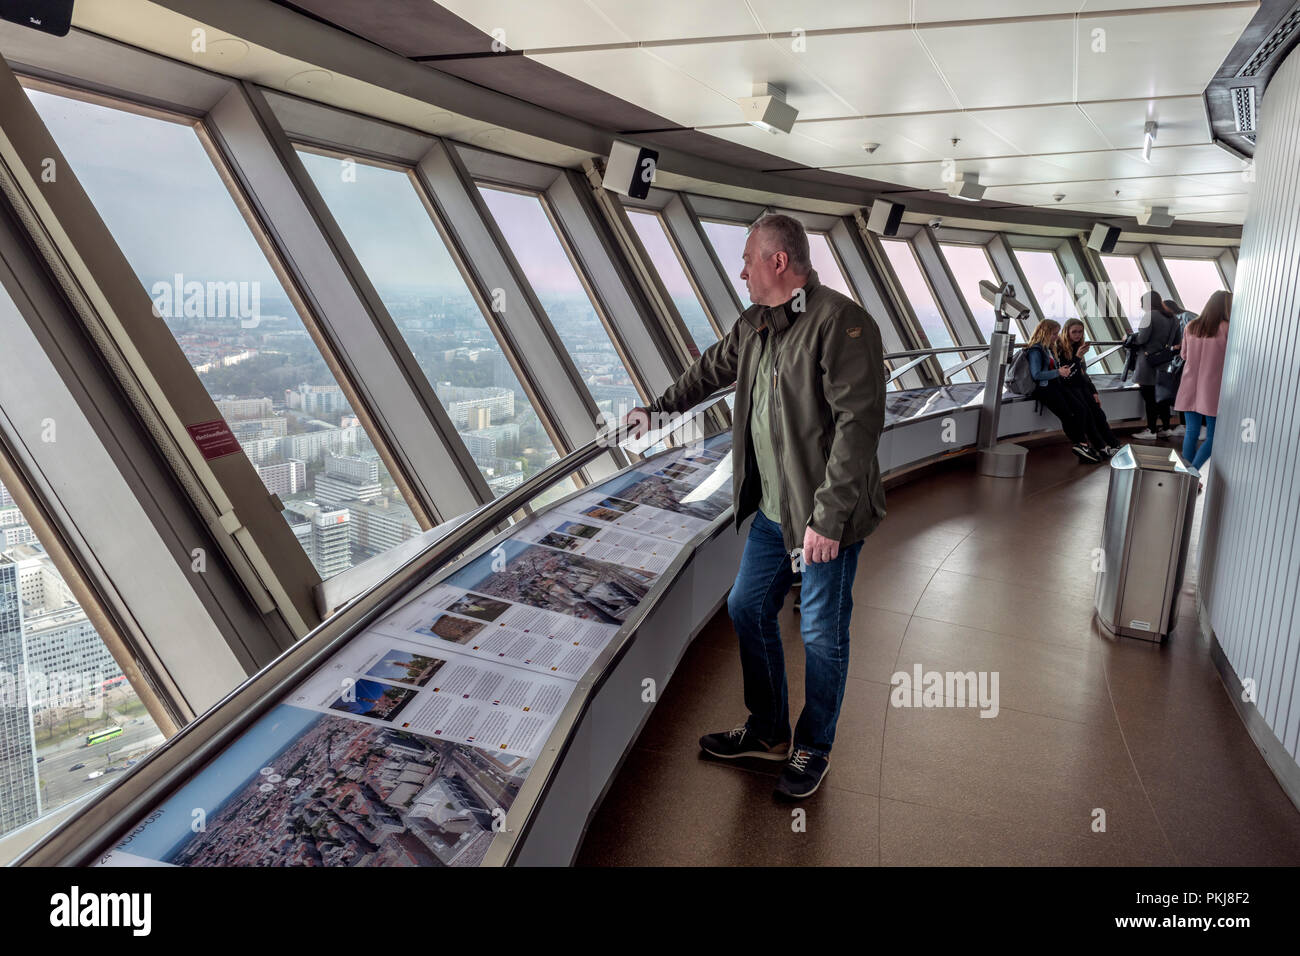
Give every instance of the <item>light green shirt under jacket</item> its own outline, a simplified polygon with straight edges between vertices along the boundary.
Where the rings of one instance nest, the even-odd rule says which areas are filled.
[[[751,434],[761,482],[761,496],[759,507],[764,516],[777,524],[781,523],[780,506],[779,472],[775,450],[772,444],[770,408],[774,350],[772,341],[773,333],[769,330],[760,356],[752,395]]]

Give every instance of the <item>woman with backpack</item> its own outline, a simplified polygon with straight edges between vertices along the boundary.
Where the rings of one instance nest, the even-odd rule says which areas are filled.
[[[1067,392],[1065,382],[1073,373],[1072,366],[1059,366],[1056,353],[1056,341],[1061,326],[1057,321],[1043,319],[1036,327],[1025,349],[1025,356],[1035,387],[1030,397],[1053,412],[1061,422],[1063,430],[1072,443],[1071,450],[1081,461],[1096,463],[1102,461],[1103,453],[1090,445],[1085,426],[1077,404]]]
[[[1090,346],[1085,340],[1085,325],[1079,318],[1073,318],[1066,321],[1056,342],[1055,350],[1060,367],[1068,367],[1072,370],[1063,383],[1067,396],[1073,400],[1078,414],[1082,420],[1089,443],[1093,449],[1099,451],[1108,458],[1118,451],[1120,442],[1110,427],[1098,393],[1087,373],[1084,357]]]
[[[1217,409],[1228,340],[1231,293],[1217,290],[1210,297],[1200,316],[1188,323],[1182,349],[1185,364],[1174,407],[1183,413],[1186,425],[1182,453],[1184,459],[1199,470],[1211,455]],[[1203,420],[1206,428],[1206,440],[1197,448]]]
[[[1172,414],[1169,401],[1158,401],[1156,391],[1158,369],[1168,364],[1178,352],[1180,329],[1178,319],[1167,311],[1159,294],[1151,290],[1141,298],[1145,311],[1139,329],[1129,340],[1136,351],[1135,373],[1134,377],[1145,405],[1147,428],[1132,435],[1134,439],[1144,441],[1163,439],[1170,436]]]

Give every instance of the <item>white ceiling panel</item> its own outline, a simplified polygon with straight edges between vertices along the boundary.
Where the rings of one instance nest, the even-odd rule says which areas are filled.
[[[807,37],[808,52],[802,55],[807,69],[851,104],[858,115],[875,115],[927,111],[952,110],[958,105],[911,31],[885,31],[881,32],[811,36]]]
[[[1149,168],[1153,173],[1166,174],[1232,173],[1239,173],[1243,165],[1241,160],[1217,146],[1207,144],[1170,147],[1157,147],[1152,149]],[[1140,149],[1125,154],[1142,162]]]
[[[709,135],[771,154],[789,161],[790,165],[803,165],[816,167],[860,163],[867,154],[861,149],[858,141],[841,142],[839,146],[803,132],[798,126],[790,135],[771,134],[750,125],[708,129]],[[775,159],[769,168],[779,168],[783,163]],[[809,129],[816,129],[815,123]]]
[[[1074,14],[1079,8],[1083,0],[915,0],[915,18],[917,22],[950,21],[1057,14]]]
[[[899,134],[897,128],[887,119],[849,119],[797,121],[793,132],[802,133],[810,138],[827,144],[838,151],[848,150],[854,157],[846,162],[854,164],[868,162],[890,164],[943,159],[943,154],[929,150]],[[865,143],[880,143],[875,152],[869,154],[860,148]]]
[[[1081,0],[1079,7],[1081,13],[1095,13],[1120,9],[1183,6],[1195,4],[1202,5],[1239,3],[1241,0]]]
[[[753,84],[771,82],[785,89],[787,102],[798,110],[802,118],[842,117],[856,112],[851,105],[841,100],[804,68],[805,57],[786,52],[776,41],[761,39],[711,43],[694,43],[654,47],[647,50],[648,55],[658,58],[710,88],[734,100],[751,96]],[[733,121],[741,111],[736,107]]]
[[[1040,157],[1068,171],[1067,179],[1099,179],[1145,177],[1152,174],[1151,167],[1142,162],[1139,153],[1136,158],[1124,151],[1103,151],[1050,154]]]
[[[1205,194],[1222,193],[1227,194],[1252,192],[1254,183],[1244,175],[1242,171],[1229,173],[1209,174],[1182,176],[1178,178],[1194,183],[1195,194]]]
[[[437,0],[439,5],[486,33],[499,29],[505,30],[505,45],[511,50],[624,42],[629,38],[618,28],[593,10],[585,0],[545,0],[544,16],[536,3],[521,3],[516,0]]]
[[[808,30],[837,29],[861,26],[874,26],[886,24],[905,24],[909,22],[909,0],[819,0],[815,3],[792,3],[787,0],[747,0],[766,32],[790,32],[796,29]],[[702,10],[709,10],[712,4],[700,4]]]
[[[590,6],[620,31],[626,39],[640,42],[716,36],[736,36],[766,32],[751,13],[745,0],[711,0],[706,5],[694,0],[655,0],[652,16],[646,6],[621,0],[587,0]],[[514,6],[529,7],[515,0]],[[531,8],[538,12],[538,5],[534,3]]]
[[[1158,123],[1157,144],[1163,146],[1209,143],[1211,136],[1203,98],[1199,95],[1160,99],[1097,102],[1080,104],[1079,108],[1092,119],[1116,148],[1141,148],[1143,141],[1145,122],[1152,120]]]
[[[913,163],[892,165],[848,166],[835,168],[835,172],[894,183],[902,186],[920,189],[933,189],[942,186],[943,164],[938,162],[931,163]]]
[[[991,186],[1030,183],[1053,182],[1070,177],[1067,172],[1055,164],[1033,157],[1023,156],[970,160],[955,163],[957,177],[966,172],[979,172],[980,183]]]
[[[1200,213],[1186,217],[1190,221],[1220,223],[1240,225],[1244,224],[1247,211],[1244,207],[1240,210],[1228,212],[1214,212]]]
[[[989,130],[975,114],[956,111],[941,113],[922,113],[903,116],[881,117],[874,120],[884,128],[922,146],[935,157],[961,159],[1007,155],[1020,152],[1014,145]],[[955,136],[959,141],[955,148],[951,142]]]
[[[1078,34],[1078,100],[1105,100],[1168,95],[1200,95],[1254,14],[1253,7],[1225,6],[1216,8],[1110,16],[1080,16]],[[1093,52],[1095,30],[1103,30],[1104,52]]]
[[[939,28],[920,28],[919,35],[954,90],[963,108],[990,107],[1073,101],[1073,20],[1048,20]]]
[[[541,54],[534,57],[537,61],[684,126],[703,126],[733,123],[743,118],[734,99],[706,86],[639,47],[576,52]]]
[[[1020,152],[1049,153],[1083,150],[1108,149],[1111,145],[1075,105],[1056,105],[1004,110],[982,110],[971,115],[1001,137],[1016,146]]]

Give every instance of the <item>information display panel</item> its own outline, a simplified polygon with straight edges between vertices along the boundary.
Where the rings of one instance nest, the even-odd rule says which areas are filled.
[[[481,862],[574,691],[677,555],[731,505],[730,432],[663,452],[524,521],[472,560],[439,573],[372,625],[358,633],[206,765],[141,819],[97,862],[106,866],[209,865],[474,866]]]

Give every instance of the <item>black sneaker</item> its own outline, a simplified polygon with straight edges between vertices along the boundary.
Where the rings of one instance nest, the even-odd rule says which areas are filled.
[[[1090,463],[1097,463],[1101,459],[1087,446],[1083,444],[1076,444],[1071,446],[1071,451],[1082,461]]]
[[[798,747],[792,754],[775,788],[775,795],[793,799],[801,799],[809,796],[817,790],[828,771],[829,756],[822,756]]]
[[[713,756],[724,759],[753,758],[769,760],[786,760],[789,755],[790,740],[772,744],[767,743],[748,730],[747,726],[742,725],[730,731],[707,734],[700,738],[699,743],[701,749]]]

